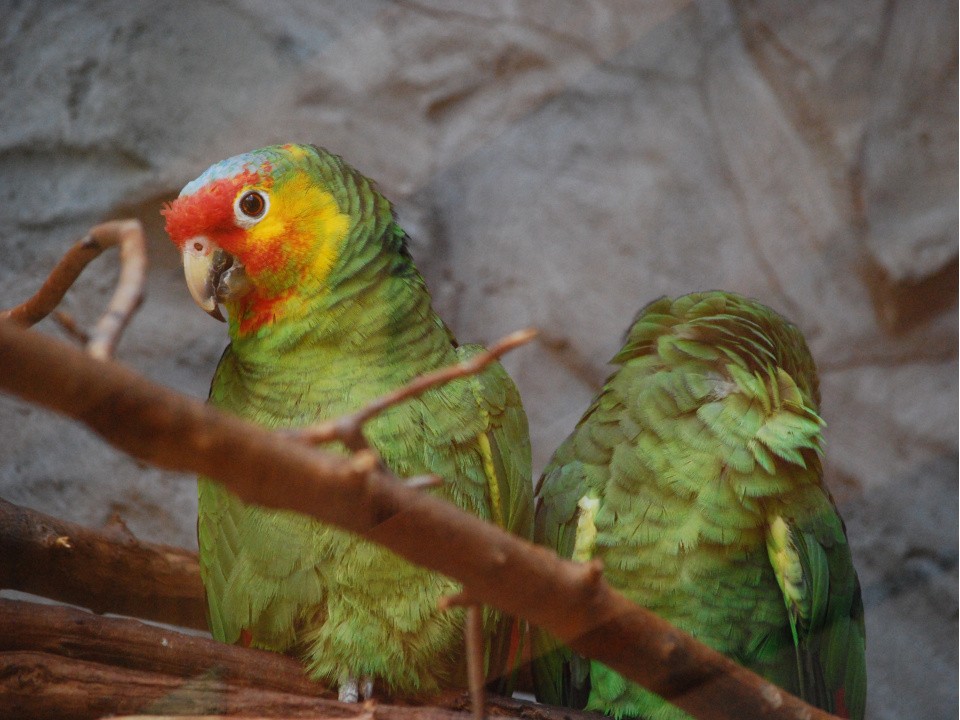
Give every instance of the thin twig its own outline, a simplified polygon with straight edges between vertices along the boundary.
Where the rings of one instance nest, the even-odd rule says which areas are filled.
[[[29,327],[37,323],[53,311],[79,276],[88,263],[100,255],[105,248],[93,238],[92,234],[88,234],[69,249],[53,269],[39,290],[26,301],[12,308],[0,312],[0,319],[5,318]]]
[[[0,312],[0,319],[6,318],[26,326],[34,325],[52,312],[88,264],[105,250],[116,245],[120,246],[120,274],[117,286],[105,312],[90,334],[86,349],[93,357],[103,360],[112,356],[113,350],[130,318],[142,301],[146,275],[146,239],[140,222],[136,220],[114,220],[95,226],[88,234],[69,249],[53,269],[39,290],[31,298],[17,306]]]
[[[449,610],[458,607],[468,608],[477,602],[475,598],[465,591],[463,591],[440,598],[438,603],[438,607],[443,610]]]
[[[106,359],[112,356],[114,348],[129,320],[142,302],[146,276],[146,240],[141,224],[135,220],[123,220],[105,223],[90,230],[92,235],[102,241],[120,244],[121,265],[119,281],[106,311],[94,328],[87,346],[88,352],[97,359]]]
[[[480,605],[472,604],[467,609],[464,631],[467,661],[468,686],[470,691],[472,720],[485,720],[486,716],[485,697],[485,674],[483,664],[484,651],[482,614]]]
[[[384,545],[402,558],[458,580],[476,601],[524,618],[550,632],[583,656],[594,658],[694,715],[703,719],[826,720],[834,717],[804,702],[701,643],[613,590],[597,571],[560,558],[427,493],[412,490],[379,468],[359,473],[349,457],[314,449],[160,386],[118,364],[97,362],[61,340],[0,321],[0,389],[77,419],[122,450],[161,467],[208,476],[220,482],[244,502],[297,511]]]
[[[286,436],[301,442],[316,444],[340,441],[348,445],[360,434],[365,423],[391,407],[418,396],[429,390],[458,378],[476,374],[508,352],[529,342],[538,334],[535,329],[523,329],[509,334],[491,345],[488,349],[466,361],[419,376],[407,384],[378,398],[354,413],[308,427],[283,431]]]
[[[66,312],[58,310],[54,310],[52,316],[58,325],[72,338],[84,346],[89,342],[89,334],[82,330],[73,317]]]
[[[421,490],[424,489],[430,489],[442,486],[444,482],[443,478],[435,475],[422,475],[408,478],[403,482],[408,488]]]

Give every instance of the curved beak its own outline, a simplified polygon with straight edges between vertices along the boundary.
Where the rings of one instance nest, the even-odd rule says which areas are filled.
[[[223,251],[207,238],[202,236],[198,236],[188,240],[184,245],[182,254],[185,278],[188,289],[196,304],[211,316],[221,321],[226,321],[218,306],[216,288],[215,254]]]
[[[221,321],[226,321],[217,304],[241,297],[250,291],[253,287],[242,264],[232,255],[223,250],[205,236],[197,236],[188,240],[184,245],[182,253],[184,272],[188,289],[196,304],[213,317]]]

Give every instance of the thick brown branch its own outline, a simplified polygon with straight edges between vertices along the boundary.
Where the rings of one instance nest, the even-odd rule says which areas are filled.
[[[205,602],[195,554],[176,547],[139,542],[127,531],[96,531],[31,510],[17,506],[0,499],[0,587],[19,590],[90,608],[97,612],[112,612],[189,627],[206,629]]]
[[[586,578],[582,567],[531,545],[424,492],[413,491],[378,471],[359,473],[345,457],[315,450],[162,388],[118,365],[98,363],[62,342],[0,321],[0,388],[79,420],[119,448],[143,460],[172,469],[204,474],[219,480],[246,502],[299,511],[382,544],[410,561],[442,573],[462,582],[470,596],[549,630],[584,655],[598,659],[699,718],[802,718],[822,720],[831,716],[796,699],[626,599],[601,579]]]
[[[111,680],[119,702],[102,712],[130,712],[140,688],[172,688],[164,706],[152,705],[150,711],[172,710],[171,704],[187,679],[219,683],[225,693],[238,688],[255,689],[261,693],[247,693],[246,698],[276,699],[276,695],[263,696],[262,691],[279,692],[285,704],[259,711],[273,718],[289,711],[289,695],[317,698],[327,693],[322,685],[306,680],[302,663],[292,658],[269,652],[227,645],[127,619],[103,617],[76,609],[0,599],[0,707],[8,709],[13,701],[9,676],[16,674],[22,691],[41,695],[33,705],[22,705],[18,717],[88,717],[84,708],[103,702],[98,683],[80,683],[85,678],[70,676],[71,690],[57,689],[60,704],[54,707],[46,703],[55,690],[47,685],[64,680],[63,669],[72,667],[79,672],[91,667]],[[491,697],[489,703],[498,714],[538,720],[589,720],[592,715],[566,710],[560,711],[507,698]],[[380,704],[373,712],[385,720],[403,720],[428,717],[453,718],[450,713]],[[348,707],[323,702],[312,706],[312,717],[352,717],[369,712],[369,706]],[[462,693],[449,693],[432,700],[433,707],[460,710],[466,709],[468,700]],[[30,669],[55,670],[41,677],[22,676]],[[45,709],[56,709],[55,715],[31,713]],[[57,656],[79,662],[68,664],[50,656]],[[5,659],[14,659],[13,667],[2,666]],[[225,712],[217,705],[204,711]],[[150,693],[140,701],[150,701],[156,696]],[[181,707],[180,711],[201,711],[197,708]],[[23,665],[23,659],[32,660],[32,664]],[[256,709],[245,705],[247,712]]]
[[[98,225],[68,250],[36,294],[20,305],[0,313],[0,319],[7,318],[27,326],[35,324],[52,312],[88,264],[105,250],[116,245],[120,246],[121,269],[117,286],[106,310],[90,335],[87,348],[93,357],[103,359],[112,356],[113,350],[127,323],[142,301],[146,275],[146,240],[141,224],[135,220],[115,220]]]
[[[305,428],[285,431],[288,436],[307,443],[320,444],[339,440],[350,446],[351,441],[360,434],[365,423],[391,407],[418,396],[435,387],[446,384],[455,379],[476,374],[508,352],[531,341],[538,334],[532,328],[511,333],[493,344],[488,349],[466,361],[419,376],[406,385],[380,397],[354,413],[329,421]]]
[[[335,700],[237,685],[223,681],[212,672],[188,679],[162,674],[124,668],[39,652],[0,652],[0,707],[11,717],[27,720],[54,718],[58,720],[85,720],[122,715],[174,717],[191,716],[208,720],[212,717],[233,716],[272,718],[349,718],[359,720],[470,720],[470,714],[440,706],[414,706],[373,703],[345,704]],[[500,704],[505,714],[538,720],[590,720],[584,713],[540,710],[526,703],[504,699]]]
[[[121,666],[128,669],[166,674],[186,678],[204,675],[232,684],[313,696],[325,694],[325,687],[306,679],[303,664],[296,659],[270,652],[229,645],[128,619],[104,617],[70,607],[0,599],[0,651],[40,651],[73,659]]]
[[[221,681],[214,672],[187,679],[164,674],[124,668],[39,652],[0,652],[0,704],[9,718],[57,718],[61,720],[87,720],[119,714],[141,713],[178,715],[183,714],[267,715],[271,713],[297,717],[357,717],[362,712],[322,698],[234,685]]]

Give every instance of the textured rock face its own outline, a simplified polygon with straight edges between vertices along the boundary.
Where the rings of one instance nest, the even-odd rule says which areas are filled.
[[[5,3],[0,40],[0,224],[3,228],[0,305],[25,298],[67,245],[98,219],[134,214],[150,225],[152,270],[147,303],[120,345],[118,359],[167,384],[202,397],[226,337],[222,328],[193,307],[158,219],[158,206],[213,161],[267,143],[289,140],[317,142],[338,152],[379,182],[397,204],[439,308],[462,339],[484,341],[529,324],[543,329],[543,342],[507,358],[529,410],[538,468],[573,424],[604,376],[623,329],[639,306],[660,295],[718,287],[756,296],[790,317],[805,330],[821,369],[828,438],[827,477],[845,514],[863,581],[868,624],[871,718],[945,717],[956,708],[957,622],[957,26],[955,6],[945,1],[785,2],[429,2],[131,3]],[[139,536],[187,545],[194,543],[194,485],[119,457],[85,431],[5,397],[0,398],[0,496],[94,526],[118,509]],[[111,257],[89,269],[65,305],[81,324],[91,324],[111,291],[115,273]]]

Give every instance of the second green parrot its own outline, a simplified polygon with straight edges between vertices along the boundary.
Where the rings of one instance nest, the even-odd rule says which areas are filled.
[[[230,343],[218,364],[210,392],[210,404],[270,428],[300,427],[346,414],[424,373],[462,361],[481,350],[476,346],[460,346],[436,313],[389,203],[369,180],[330,152],[307,144],[267,147],[219,162],[189,184],[164,211],[168,233],[182,254],[188,288],[199,306],[221,320],[220,303],[228,311]],[[462,642],[463,611],[438,611],[438,600],[459,590],[454,582],[405,561],[380,546],[298,514],[246,505],[216,481],[200,478],[198,529],[201,573],[207,595],[211,630],[216,640],[299,654],[313,677],[338,685],[341,699],[351,701],[377,693],[416,697],[465,684]],[[532,530],[532,490],[527,422],[515,387],[498,362],[477,376],[459,379],[392,408],[365,425],[365,436],[398,477],[435,474],[446,481],[431,493],[526,538]],[[487,611],[485,621],[490,676],[501,672],[510,643],[510,619]]]
[[[638,313],[614,362],[618,367],[548,465],[537,488],[535,540],[578,562],[601,558],[607,580],[626,596],[776,684],[827,711],[857,719],[863,718],[866,686],[863,607],[844,527],[823,481],[820,459],[822,440],[817,372],[805,341],[796,327],[762,304],[731,293],[707,292],[655,301]],[[540,701],[601,711],[615,717],[678,720],[688,715],[598,662],[579,657],[542,631],[534,632],[534,681]]]

